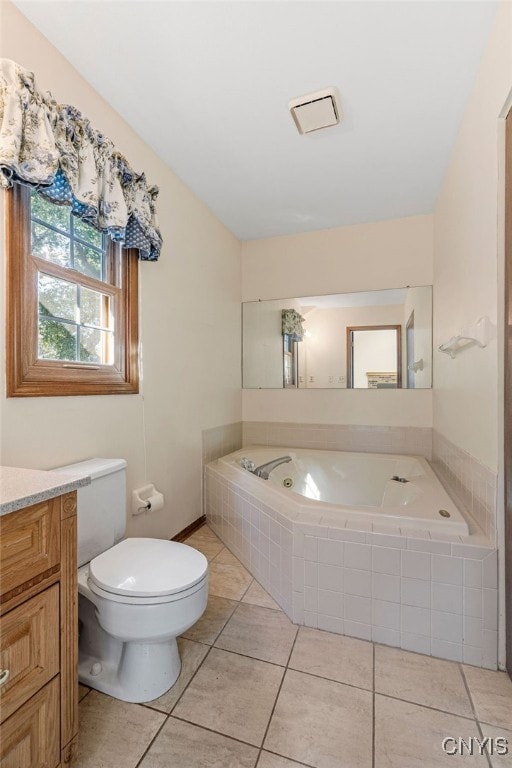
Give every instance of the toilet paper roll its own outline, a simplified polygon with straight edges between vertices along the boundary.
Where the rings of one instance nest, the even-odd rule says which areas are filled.
[[[155,512],[163,509],[164,503],[164,499],[163,494],[159,492],[155,492],[155,493],[149,496],[146,501],[146,506],[147,510],[151,512]]]

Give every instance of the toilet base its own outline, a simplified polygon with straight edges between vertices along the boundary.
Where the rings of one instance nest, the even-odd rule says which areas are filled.
[[[157,643],[120,642],[110,638],[110,653],[101,660],[81,648],[79,653],[78,676],[81,683],[113,697],[131,703],[140,703],[152,701],[162,695],[174,685],[181,671],[181,664],[176,638]]]

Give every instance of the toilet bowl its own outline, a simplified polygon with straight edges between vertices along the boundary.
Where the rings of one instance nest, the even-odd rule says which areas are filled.
[[[150,701],[164,694],[177,680],[181,665],[176,638],[196,623],[206,608],[208,592],[208,564],[204,555],[186,544],[153,538],[129,538],[119,540],[125,529],[125,482],[126,462],[119,460],[95,460],[59,468],[59,472],[90,474],[92,485],[78,491],[78,583],[79,651],[78,674],[80,682],[124,701],[138,703]]]
[[[78,580],[80,629],[79,652],[79,678],[82,683],[122,700],[132,702],[150,701],[160,696],[174,684],[180,674],[180,661],[176,638],[196,623],[206,608],[208,589],[206,557],[186,544],[154,539],[126,539],[100,555],[79,570]],[[88,609],[87,602],[95,609]]]

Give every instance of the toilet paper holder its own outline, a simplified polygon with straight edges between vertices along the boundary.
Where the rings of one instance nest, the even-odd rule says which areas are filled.
[[[154,484],[148,484],[138,489],[137,489],[132,492],[132,515],[139,515],[148,512],[160,511],[164,505],[164,499],[163,494],[156,490]]]

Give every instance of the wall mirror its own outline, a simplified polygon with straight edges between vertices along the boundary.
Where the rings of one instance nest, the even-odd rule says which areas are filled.
[[[372,291],[247,302],[243,303],[243,388],[362,388],[367,389],[430,388],[432,381],[432,286],[422,286]]]

